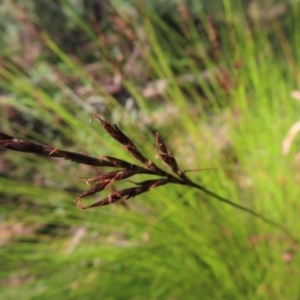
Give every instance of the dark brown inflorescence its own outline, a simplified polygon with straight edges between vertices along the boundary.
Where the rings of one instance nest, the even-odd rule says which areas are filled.
[[[168,184],[179,184],[195,188],[220,201],[228,204],[246,212],[280,229],[290,236],[289,231],[279,224],[247,208],[225,198],[192,181],[179,167],[174,155],[168,148],[158,133],[156,133],[156,147],[158,151],[155,158],[159,158],[172,170],[172,174],[160,168],[153,162],[145,157],[138,149],[129,137],[128,137],[119,129],[117,125],[112,125],[106,122],[97,115],[93,114],[90,118],[96,118],[108,134],[117,141],[124,146],[127,151],[138,161],[142,164],[142,166],[131,163],[121,159],[109,156],[102,156],[98,158],[92,157],[75,152],[65,151],[49,146],[42,145],[17,139],[4,133],[0,133],[0,148],[23,152],[32,153],[45,156],[56,157],[66,159],[81,164],[99,167],[109,167],[117,169],[115,170],[103,173],[95,178],[87,179],[82,180],[87,184],[95,183],[95,185],[77,196],[75,201],[78,207],[85,209],[111,204],[123,200],[127,200],[157,187]],[[100,192],[117,181],[121,181],[140,174],[155,175],[155,179],[132,183],[134,186],[112,192],[106,197],[87,206],[82,205],[83,198]]]
[[[107,156],[102,156],[98,158],[92,157],[75,152],[65,151],[49,146],[42,145],[17,139],[6,134],[0,132],[0,148],[5,148],[10,150],[37,154],[45,156],[63,158],[77,163],[100,167],[110,167],[118,170],[106,172],[94,178],[86,179],[82,180],[87,184],[95,183],[95,185],[85,191],[78,196],[75,201],[78,207],[84,209],[111,204],[121,200],[127,200],[148,191],[153,188],[169,183],[185,184],[182,180],[168,173],[146,158],[137,148],[130,138],[127,137],[116,125],[112,125],[106,122],[97,115],[92,114],[90,118],[96,118],[108,134],[117,141],[122,144],[129,153],[144,166],[137,165],[115,157]],[[154,175],[158,177],[157,179],[143,181],[136,183],[134,187],[124,189],[110,193],[107,197],[88,206],[82,206],[82,198],[92,195],[102,191],[115,182],[124,180],[139,174],[143,174]],[[168,154],[159,153],[157,157],[161,157],[165,161],[169,161]],[[167,149],[166,152],[170,153]]]

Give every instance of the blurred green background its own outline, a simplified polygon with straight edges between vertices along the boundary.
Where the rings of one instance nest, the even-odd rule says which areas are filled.
[[[300,7],[299,1],[185,1],[113,1],[81,0],[32,1],[3,0],[0,5],[0,131],[18,138],[93,156],[110,155],[137,163],[120,145],[109,137],[97,122],[89,123],[89,114],[95,113],[112,123],[116,123],[140,148],[149,159],[155,160],[155,131],[159,131],[184,170],[207,168],[217,169],[188,173],[194,181],[227,198],[281,224],[297,239],[300,230],[299,171],[299,150],[300,82]],[[104,170],[57,159],[3,150],[0,154],[0,299],[231,299],[300,299],[299,245],[283,232],[258,219],[195,190],[179,186],[163,186],[128,201],[126,205],[115,204],[86,211],[79,210],[74,203],[75,197],[87,188],[81,179],[95,177]],[[106,196],[109,191],[84,199],[84,203],[91,203]],[[129,186],[129,181],[115,185],[116,189]]]

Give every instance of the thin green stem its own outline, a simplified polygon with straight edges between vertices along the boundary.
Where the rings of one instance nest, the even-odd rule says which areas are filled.
[[[260,214],[245,207],[231,201],[209,190],[204,187],[189,180],[186,184],[186,185],[194,187],[200,190],[218,200],[225,203],[237,208],[252,215],[253,216],[262,220],[266,223],[267,223],[279,229],[290,237],[294,242],[298,243],[300,241],[294,237],[290,232],[290,231],[280,224],[272,220],[267,218]]]

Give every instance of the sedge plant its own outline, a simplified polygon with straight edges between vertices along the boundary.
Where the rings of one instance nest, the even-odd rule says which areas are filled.
[[[298,107],[287,95],[299,85],[294,67],[299,61],[299,37],[297,33],[299,12],[297,5],[278,23],[276,14],[264,25],[263,18],[250,21],[240,13],[236,14],[230,2],[224,0],[225,14],[211,19],[201,11],[202,24],[192,21],[181,6],[180,18],[187,18],[180,24],[180,34],[149,9],[137,5],[138,19],[115,14],[121,6],[111,12],[124,58],[128,49],[135,49],[131,66],[124,61],[112,38],[104,48],[93,29],[82,22],[66,1],[62,1],[71,18],[82,25],[101,50],[102,65],[99,74],[121,75],[123,85],[135,97],[140,109],[135,115],[116,104],[84,66],[70,55],[65,55],[46,32],[38,32],[46,48],[60,60],[58,71],[45,61],[31,70],[31,76],[26,76],[8,60],[1,69],[1,86],[7,93],[1,100],[1,120],[2,144],[17,150],[18,144],[31,152],[34,145],[50,159],[36,155],[1,150],[2,165],[0,191],[3,202],[1,206],[2,224],[1,275],[1,298],[38,298],[93,299],[100,296],[104,299],[251,299],[299,299],[299,257],[297,243],[281,231],[248,214],[238,211],[235,207],[213,200],[213,194],[256,212],[288,229],[296,240],[300,228],[296,168],[291,158],[297,151],[295,143],[289,157],[283,157],[281,151],[282,141],[291,125],[298,120]],[[113,120],[108,122],[120,124],[134,145],[146,160],[137,165],[129,159],[111,139],[85,121],[91,112]],[[78,183],[82,177],[92,177],[84,182],[94,184],[87,192],[91,194],[105,185],[111,195],[98,205],[137,195],[127,203],[80,211],[72,203],[75,198],[82,207],[86,197]],[[76,161],[75,151],[82,153],[81,162],[91,155],[95,164],[108,164],[112,169],[101,174],[97,167],[91,168],[65,161],[66,153]],[[157,139],[157,157],[163,158],[166,164],[153,169],[145,161],[153,161],[153,131],[160,133]],[[78,86],[68,88],[74,81],[89,91],[94,88],[100,108],[93,106],[93,98],[77,92]],[[170,172],[168,165],[195,169],[213,167],[218,171],[187,173],[180,169]],[[134,166],[137,183],[129,181],[130,165]],[[167,145],[172,145],[177,159],[167,149]],[[217,51],[212,56],[209,50],[212,43]],[[68,75],[77,77],[69,82]],[[213,22],[219,18],[218,28]],[[13,143],[15,138],[25,140]],[[127,139],[122,147],[130,145]]]
[[[65,151],[52,147],[35,144],[36,143],[22,141],[0,132],[0,147],[16,151],[33,153],[53,157],[59,157],[81,164],[100,167],[107,167],[118,168],[118,170],[104,173],[94,178],[83,180],[88,184],[95,182],[100,182],[95,185],[76,197],[76,205],[82,209],[88,209],[113,203],[120,201],[129,199],[149,191],[151,189],[168,184],[178,184],[195,188],[205,193],[222,202],[229,204],[254,216],[259,218],[272,225],[279,228],[290,235],[287,229],[275,222],[263,216],[222,197],[204,187],[194,182],[186,175],[186,171],[182,171],[179,167],[172,151],[170,151],[162,140],[158,132],[156,134],[156,146],[159,152],[156,156],[162,159],[165,164],[171,169],[176,176],[169,173],[160,168],[153,162],[145,157],[137,148],[131,139],[126,136],[116,125],[112,125],[106,122],[97,115],[90,115],[97,119],[109,135],[123,145],[134,158],[144,165],[144,167],[130,163],[124,160],[109,156],[102,156],[97,159],[92,157],[73,152]],[[139,174],[157,175],[160,178],[135,183],[135,187],[128,188],[113,192],[107,197],[87,206],[81,205],[81,199],[88,196],[93,195],[103,190],[117,181],[123,180]]]

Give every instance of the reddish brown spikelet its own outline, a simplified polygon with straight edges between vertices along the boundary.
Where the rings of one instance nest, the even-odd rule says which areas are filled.
[[[75,201],[78,206],[80,207],[81,205],[81,199],[87,196],[92,195],[96,193],[105,189],[106,187],[110,182],[111,181],[102,181],[101,183],[97,184],[81,194],[78,197],[77,196]]]
[[[138,183],[136,187],[127,188],[122,190],[111,193],[109,196],[94,203],[88,206],[82,206],[80,202],[78,200],[77,205],[82,209],[88,209],[100,206],[108,205],[116,202],[122,200],[122,199],[127,200],[141,194],[146,192],[153,188],[169,183],[168,179],[157,179],[155,180],[150,180]]]
[[[86,179],[82,180],[88,184],[90,184],[88,183],[99,181],[99,182],[104,181],[119,181],[130,177],[136,174],[135,170],[128,170],[124,169],[126,170],[115,171],[107,172],[100,175],[94,178],[88,179]]]
[[[178,167],[177,162],[172,152],[168,149],[163,141],[160,137],[159,133],[157,131],[156,133],[156,145],[160,152],[157,155],[157,157],[161,158],[165,163],[167,165],[172,169],[174,173],[178,174],[181,172]]]
[[[1,137],[6,136],[0,132],[0,147],[16,151],[22,152],[39,154],[39,155],[55,157],[62,158],[73,161],[79,163],[94,166],[111,167],[115,166],[111,162],[107,161],[100,160],[96,158],[73,152],[63,151],[53,147],[36,144],[37,143],[27,142],[13,138],[9,139],[1,140]]]
[[[112,125],[108,123],[103,120],[97,115],[94,114],[90,116],[93,117],[97,119],[109,135],[117,141],[125,146],[125,147],[130,153],[133,156],[138,160],[144,164],[148,163],[148,159],[144,157],[134,144],[117,126],[118,125]]]

